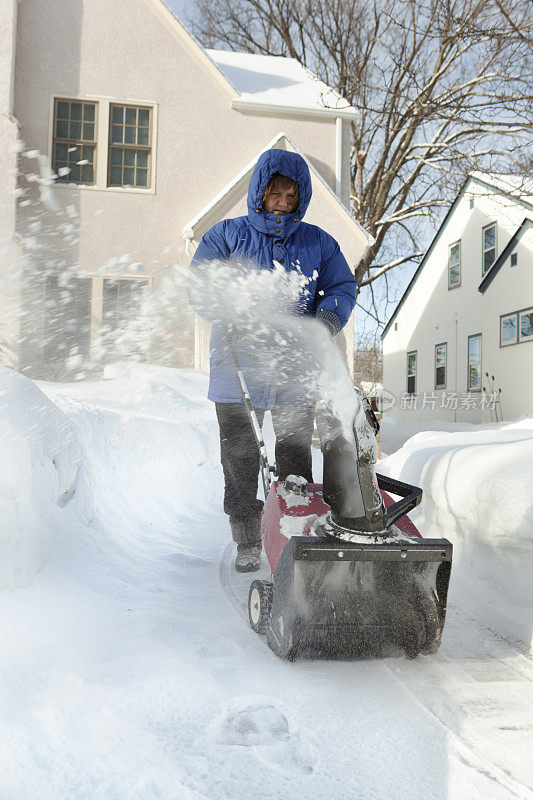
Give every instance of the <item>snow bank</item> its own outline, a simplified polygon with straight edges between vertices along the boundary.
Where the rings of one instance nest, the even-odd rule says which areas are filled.
[[[57,408],[32,381],[5,366],[0,366],[0,520],[0,588],[27,584],[44,563],[55,530],[63,524],[62,509],[73,496],[81,457],[79,437],[64,413]]]
[[[533,594],[531,583],[533,558],[533,419],[524,419],[517,422],[490,426],[456,426],[459,430],[421,432],[410,438],[401,449],[384,459],[379,468],[384,473],[422,487],[424,494],[421,506],[411,517],[426,537],[447,537],[454,545],[454,561],[451,589],[460,584],[477,606],[485,608],[485,617],[509,635],[530,645],[532,636],[533,608]]]
[[[418,433],[431,430],[445,432],[478,430],[480,425],[468,423],[453,423],[441,420],[425,421],[416,421],[398,424],[395,421],[390,415],[384,414],[380,422],[380,434],[381,448],[383,453],[390,454],[398,450],[412,437]]]
[[[9,370],[0,370],[1,496],[0,566],[19,581],[24,567],[27,581],[51,549],[46,565],[28,588],[0,592],[2,639],[0,671],[0,797],[48,800],[153,800],[222,800],[226,798],[346,798],[462,800],[466,793],[471,800],[526,798],[531,773],[525,734],[527,698],[532,665],[506,641],[482,627],[457,585],[462,570],[475,593],[486,592],[457,551],[450,594],[454,596],[440,653],[415,660],[281,662],[250,629],[247,620],[247,597],[251,576],[234,572],[229,526],[222,509],[223,483],[214,405],[206,401],[207,375],[198,372],[136,365],[114,365],[102,381],[37,385]],[[494,454],[502,472],[516,462],[530,476],[527,425],[502,431],[485,431],[487,441],[464,442],[462,434],[422,434],[383,464],[412,478],[424,473],[429,533],[436,533],[428,514],[437,513],[438,485],[443,483],[452,529],[438,532],[454,538],[460,505],[477,521],[472,494],[477,488],[473,473],[470,485],[462,487],[458,473],[448,481],[445,474],[454,451],[465,481],[468,454],[485,445],[486,459],[473,460],[471,472],[487,469]],[[491,576],[508,571],[508,561],[493,559]],[[475,553],[481,553],[482,532],[476,528]],[[319,452],[314,450],[315,478],[319,476]],[[517,530],[522,524],[516,508],[512,520]],[[504,510],[498,511],[498,525],[505,523]],[[521,499],[526,516],[529,495]]]

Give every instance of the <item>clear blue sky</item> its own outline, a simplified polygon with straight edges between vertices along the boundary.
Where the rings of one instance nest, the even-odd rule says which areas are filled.
[[[179,18],[184,22],[186,21],[186,16],[191,15],[194,9],[195,4],[195,0],[163,0]]]

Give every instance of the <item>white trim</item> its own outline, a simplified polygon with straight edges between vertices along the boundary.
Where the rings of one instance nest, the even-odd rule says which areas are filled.
[[[293,150],[304,158],[311,172],[326,190],[330,199],[335,203],[335,207],[343,213],[351,224],[357,228],[359,232],[363,234],[367,242],[366,249],[374,243],[373,237],[365,230],[344,205],[312,164],[285,133],[281,132],[273,138],[241,172],[215,196],[211,202],[206,206],[189,222],[185,226],[182,233],[184,239],[198,238],[196,228],[226,197],[227,208],[233,205],[232,198],[238,194],[242,184],[253,170],[258,159],[262,153],[279,145],[284,139]]]
[[[323,109],[306,106],[301,106],[280,105],[255,101],[239,97],[231,101],[231,107],[236,110],[245,112],[264,113],[268,113],[283,116],[291,116],[324,117],[334,119],[339,118],[353,120],[357,119],[358,114],[356,110],[350,107],[343,109],[330,108],[325,106]]]
[[[336,193],[340,200],[341,199],[342,193],[342,170],[343,160],[342,156],[343,154],[342,150],[343,140],[343,122],[342,117],[338,116],[336,120],[335,170],[336,186]]]
[[[516,311],[504,315],[500,315],[500,333],[499,344],[500,348],[506,347],[514,345],[518,343],[518,331],[519,321],[518,312]],[[503,337],[503,327],[504,321],[509,319],[514,317],[515,321],[515,334],[513,339],[509,339],[504,342]]]
[[[231,107],[237,110],[245,112],[280,114],[284,116],[297,116],[343,118],[353,120],[357,119],[358,113],[354,108],[348,105],[344,108],[315,108],[279,105],[248,100],[241,97],[240,93],[205,49],[188,30],[163,0],[143,0],[146,4],[151,6],[154,11],[174,37],[180,42],[193,58],[197,59],[207,72],[213,77],[220,87],[232,100]]]
[[[275,147],[283,138],[287,138],[284,133],[279,133],[259,152],[257,156],[242,169],[205,207],[189,222],[185,226],[182,232],[182,238],[191,240],[195,238],[195,228],[224,198],[230,195],[238,188],[239,183],[245,179],[253,170],[258,159],[262,153]]]
[[[521,326],[522,315],[530,315],[533,311],[533,307],[529,307],[518,312],[518,326],[517,330],[518,340],[519,343],[531,341],[533,340],[532,334],[523,336]]]

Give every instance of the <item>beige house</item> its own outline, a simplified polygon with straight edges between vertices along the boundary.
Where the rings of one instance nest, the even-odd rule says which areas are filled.
[[[382,335],[385,401],[390,403],[393,394],[395,405],[387,411],[399,422],[435,419],[464,422],[480,422],[533,414],[533,186],[516,177],[475,172],[468,178],[446,216]]]
[[[311,167],[314,195],[305,221],[319,224],[337,238],[351,266],[355,268],[370,239],[347,210],[349,198],[350,123],[357,114],[338,95],[292,59],[204,50],[161,0],[4,0],[0,9],[1,52],[0,189],[2,236],[0,322],[1,360],[35,377],[61,377],[73,369],[90,368],[109,358],[124,326],[137,319],[142,300],[165,293],[172,264],[187,264],[203,233],[219,219],[244,213],[247,183],[258,155],[269,146],[300,151]],[[169,364],[205,367],[207,332],[190,310],[182,292],[171,294],[172,312],[156,338],[151,338],[147,358]],[[353,326],[346,328],[347,351],[352,351]]]

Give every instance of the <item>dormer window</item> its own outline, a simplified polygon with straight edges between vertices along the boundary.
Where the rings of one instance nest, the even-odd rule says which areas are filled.
[[[482,274],[485,275],[496,260],[496,223],[494,222],[482,228]]]

